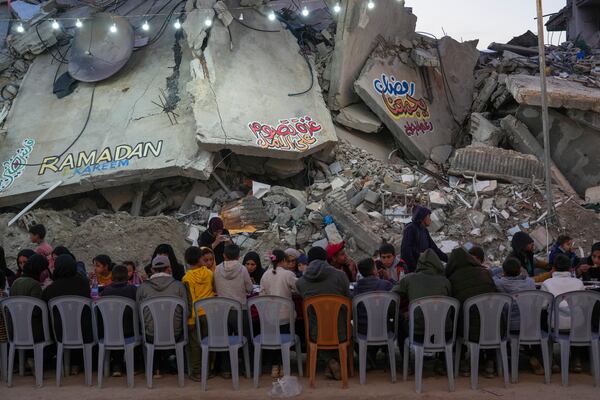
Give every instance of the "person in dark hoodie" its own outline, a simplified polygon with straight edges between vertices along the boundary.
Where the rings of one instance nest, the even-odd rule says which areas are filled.
[[[77,273],[77,262],[72,256],[64,254],[57,257],[54,264],[53,282],[43,290],[42,299],[47,302],[57,297],[70,295],[71,296],[78,296],[91,299],[90,290],[87,280]],[[81,322],[84,342],[89,343],[93,341],[92,320],[91,310],[87,308],[82,311]],[[57,341],[62,341],[62,325],[59,310],[55,308],[52,310],[55,322],[53,331],[55,332]],[[78,374],[83,361],[82,353],[78,353],[72,354],[71,375]]]
[[[484,267],[462,247],[452,251],[446,269],[446,275],[451,283],[452,291],[452,297],[456,298],[461,303],[461,307],[468,298],[482,294],[498,292],[489,270]],[[469,340],[474,341],[478,341],[480,332],[480,320],[478,312],[473,308],[469,318],[470,327]],[[485,351],[483,353],[488,356],[485,365],[484,376],[491,378],[495,375],[494,363],[495,353],[493,357]],[[461,309],[459,316],[459,321],[458,328],[459,334],[463,334],[462,329],[463,325],[462,318],[463,314]],[[467,370],[466,366],[461,366],[461,373],[467,376]]]
[[[600,242],[593,244],[590,256],[586,259],[584,263],[579,266],[576,271],[578,276],[585,282],[592,281],[596,282],[600,281]]]
[[[16,262],[17,260],[17,268],[15,280],[22,276],[24,266],[27,261],[32,255],[36,254],[33,250],[29,249],[24,249],[20,251],[19,251],[17,255]],[[9,286],[12,286],[12,282],[11,285]]]
[[[5,254],[4,248],[0,246],[0,272],[2,272],[6,280],[5,284],[6,286],[7,283],[9,288],[15,279],[16,281],[16,273],[9,269],[6,263]],[[4,290],[5,288],[4,286],[0,288],[0,289]]]
[[[314,247],[308,252],[309,264],[302,277],[296,281],[296,289],[303,299],[319,295],[334,295],[350,297],[349,281],[346,273],[333,267],[326,262],[328,255],[325,249],[318,247]],[[332,355],[327,362],[328,371],[328,375],[337,380],[340,380],[340,368],[339,363]],[[346,322],[344,314],[340,313],[338,320],[339,331],[338,332],[340,341],[346,341]],[[317,332],[317,323],[315,315],[309,313],[309,333],[312,340],[316,340]]]
[[[223,220],[219,217],[214,217],[209,220],[208,229],[201,234],[198,239],[198,245],[201,247],[206,247],[210,248],[214,251],[216,264],[221,264],[224,260],[224,256],[225,246],[232,243],[229,232],[225,227]]]
[[[70,255],[73,259],[78,260],[66,247],[62,246],[58,246],[53,249],[50,258],[54,263],[58,256],[63,255]],[[88,280],[88,276],[84,262],[78,261],[76,262],[77,270],[78,274],[87,280]]]
[[[417,266],[417,262],[421,254],[428,249],[432,249],[437,255],[441,261],[448,262],[448,256],[440,250],[433,240],[427,228],[431,223],[431,210],[420,205],[416,205],[413,210],[413,215],[412,222],[407,225],[404,230],[401,246],[401,257],[405,262],[409,272],[414,272]]]
[[[568,235],[560,235],[550,250],[548,261],[550,265],[554,264],[555,257],[559,254],[563,254],[570,258],[572,268],[575,268],[579,263],[579,259],[576,254],[574,250],[574,242],[573,238]]]
[[[157,297],[166,296],[173,296],[178,297],[188,302],[185,286],[180,282],[174,279],[172,275],[171,261],[166,255],[158,255],[152,261],[152,272],[150,279],[141,284],[137,289],[136,298],[138,305],[146,300]],[[154,339],[154,329],[152,317],[150,312],[147,308],[143,310],[143,314],[145,329],[146,341],[153,343]],[[175,311],[173,322],[174,334],[175,338],[179,339],[183,333],[183,318],[184,310],[178,307]],[[155,377],[160,377],[160,369],[164,363],[164,353],[159,352],[155,358],[154,371],[155,369]]]
[[[524,232],[517,232],[513,237],[511,241],[512,252],[509,256],[519,260],[522,266],[527,272],[530,277],[537,275],[548,269],[548,264],[540,260],[535,259],[534,254],[535,247],[534,246],[534,241],[531,236]]]

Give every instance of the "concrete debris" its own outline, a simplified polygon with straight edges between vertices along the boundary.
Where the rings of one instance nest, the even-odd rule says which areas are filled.
[[[362,103],[351,105],[340,110],[339,114],[336,116],[335,121],[340,124],[352,129],[367,133],[374,133],[378,132],[382,129],[383,125],[381,121],[367,106]]]
[[[429,193],[429,203],[432,208],[442,208],[448,205],[445,195],[445,194],[439,191],[433,191]]]
[[[343,239],[338,230],[335,224],[330,224],[325,227],[325,234],[326,232],[328,242],[331,243],[335,244],[343,242]]]
[[[591,187],[585,190],[585,202],[588,204],[596,204],[600,203],[600,186],[594,186],[596,187]]]
[[[247,230],[254,230],[264,228],[269,221],[262,201],[251,196],[248,196],[233,203],[223,206],[219,214],[223,220],[226,226],[230,231],[234,231],[238,230],[242,231]]]
[[[56,45],[60,36],[59,31],[53,29],[50,20],[45,20],[26,30],[23,33],[10,35],[7,39],[7,44],[13,51],[22,56],[27,54],[38,55],[42,53],[47,49]]]
[[[454,151],[454,147],[450,145],[443,145],[434,147],[431,151],[430,158],[434,163],[441,165],[446,164],[446,163]]]
[[[207,208],[211,208],[214,203],[214,201],[212,198],[200,196],[195,196],[194,199],[194,204],[201,207]]]
[[[431,51],[421,48],[414,48],[410,54],[413,61],[417,66],[422,67],[437,67],[440,65],[438,57],[434,56]]]
[[[504,136],[503,130],[495,125],[481,114],[479,113],[472,113],[470,121],[471,126],[470,133],[474,144],[479,144],[497,147]]]
[[[469,146],[469,147],[457,150],[450,167],[449,174],[457,176],[461,176],[465,175],[499,179],[511,182],[519,182],[524,183],[542,179],[544,177],[542,164],[536,157],[509,150],[489,147]]]

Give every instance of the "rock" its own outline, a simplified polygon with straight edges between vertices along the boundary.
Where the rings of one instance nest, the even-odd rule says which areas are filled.
[[[318,201],[320,202],[313,202],[307,205],[306,208],[311,211],[319,211],[322,207],[323,204],[322,201]]]
[[[477,143],[489,146],[497,147],[503,136],[502,129],[496,126],[481,114],[479,113],[471,113],[471,126],[470,133],[473,139],[473,144]]]
[[[492,95],[496,89],[498,85],[498,74],[494,71],[485,81],[483,88],[479,92],[473,103],[472,110],[478,113],[484,112]]]
[[[440,145],[442,146],[437,146],[433,148],[430,154],[430,159],[435,163],[441,165],[445,164],[450,157],[453,151],[454,151],[454,147],[450,145]]]
[[[349,201],[353,208],[357,207],[364,201],[366,196],[369,191],[369,189],[363,189],[350,199]]]
[[[270,193],[275,194],[281,195],[288,199],[292,206],[296,207],[300,207],[302,206],[306,207],[307,199],[306,192],[302,191],[281,186],[272,186]]]
[[[481,213],[481,212],[473,210],[470,210],[468,214],[468,218],[471,223],[472,223],[474,229],[475,228],[481,228],[486,218],[485,214]]]
[[[338,176],[331,181],[331,187],[333,191],[335,191],[343,187],[348,183],[347,179]]]
[[[304,224],[299,227],[296,236],[296,241],[298,245],[303,246],[309,243],[310,239],[313,234],[314,230],[312,224],[308,223]]]
[[[422,67],[438,67],[440,63],[438,57],[433,54],[428,50],[421,48],[413,48],[411,52],[411,58],[417,66]]]
[[[586,111],[600,112],[600,91],[596,88],[587,87],[579,83],[554,77],[547,77],[547,90],[548,106],[552,108],[559,108],[574,109]],[[541,106],[541,97],[540,78],[537,76],[514,74],[508,77],[506,86],[518,103],[533,106]]]
[[[302,206],[300,206],[293,209],[291,215],[293,220],[296,221],[301,220],[304,215],[306,211],[306,207]]]
[[[386,222],[384,216],[380,213],[376,211],[370,211],[372,212],[368,212],[369,217],[370,217],[380,223]]]
[[[594,186],[596,187],[591,187],[585,190],[585,202],[588,204],[595,204],[600,203],[600,186]]]
[[[308,219],[308,221],[316,227],[320,229],[323,225],[323,216],[320,212],[314,211],[313,211],[309,214]]]
[[[429,192],[429,203],[430,205],[433,209],[438,208],[442,208],[448,205],[448,203],[445,196],[443,192],[437,191],[433,191]]]
[[[342,109],[335,119],[336,122],[342,125],[352,129],[367,133],[374,133],[378,132],[382,129],[383,125],[380,119],[363,103],[359,103],[348,106]]]
[[[494,198],[486,198],[482,200],[481,207],[482,211],[489,214],[491,212],[492,208],[494,205]]]
[[[438,232],[444,227],[446,219],[446,216],[443,210],[440,208],[441,209],[436,209],[432,211],[431,216],[431,220],[432,222],[428,229],[431,233],[436,233]]]
[[[338,161],[336,161],[328,166],[329,168],[329,170],[332,175],[336,175],[342,172],[343,168],[340,162]]]
[[[378,205],[380,200],[380,196],[379,194],[374,192],[371,190],[367,189],[366,195],[364,200],[369,203],[373,205]]]
[[[213,206],[214,202],[212,198],[200,196],[195,196],[194,199],[194,204],[201,207],[209,208],[209,209]]]
[[[330,224],[325,227],[325,231],[327,236],[328,242],[331,243],[335,244],[343,242],[343,239],[337,228],[335,224]]]
[[[287,208],[283,208],[277,215],[274,221],[274,223],[275,223],[281,226],[286,225],[292,218],[292,211]]]

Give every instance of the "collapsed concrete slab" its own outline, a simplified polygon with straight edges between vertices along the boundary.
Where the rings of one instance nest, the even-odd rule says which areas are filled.
[[[375,133],[381,130],[382,126],[382,122],[379,119],[367,106],[362,103],[358,103],[349,106],[342,109],[335,119],[336,122],[349,128],[368,133]]]
[[[567,178],[579,195],[584,196],[586,188],[600,184],[600,157],[597,153],[596,149],[600,148],[600,136],[596,130],[587,127],[554,110],[549,110],[549,116],[551,157]],[[525,106],[521,105],[516,117],[525,124],[540,144],[543,144],[543,137],[541,117],[541,109],[537,107]]]
[[[208,179],[212,171],[212,154],[200,149],[195,140],[195,122],[184,87],[189,76],[189,54],[180,50],[173,34],[165,34],[156,44],[136,52],[122,71],[113,77],[94,86],[81,84],[71,95],[58,100],[52,93],[56,68],[50,55],[39,56],[32,64],[21,85],[18,96],[14,102],[7,120],[8,133],[0,141],[0,157],[3,167],[0,185],[0,207],[30,201],[50,186],[59,181],[64,183],[49,195],[55,197],[106,187],[118,186],[177,175]],[[168,103],[170,112],[178,114],[173,124],[159,105],[162,100]]]
[[[448,174],[458,176],[473,176],[503,180],[511,182],[524,183],[531,182],[533,179],[540,180],[544,178],[543,165],[535,156],[522,154],[514,151],[498,148],[485,146],[468,146],[468,147],[457,150],[453,159]]]
[[[399,142],[403,150],[420,161],[428,160],[434,147],[452,144],[453,135],[457,133],[469,112],[474,88],[473,70],[478,58],[478,52],[472,44],[459,44],[449,37],[439,43],[444,49],[441,59],[445,69],[435,68],[417,67],[406,52],[391,44],[381,43],[371,55],[355,85],[356,92],[367,105],[384,123]],[[450,54],[455,51],[462,55],[459,59]],[[461,88],[456,84],[464,80],[465,86]]]
[[[378,37],[382,37],[387,40],[398,40],[406,42],[410,45],[414,35],[417,18],[410,9],[398,4],[389,5],[368,9],[367,2],[359,1],[346,1],[337,19],[338,23],[335,41],[335,48],[331,65],[331,78],[328,103],[331,109],[338,110],[351,104],[357,102],[358,98],[353,88],[353,84],[358,78],[365,63],[378,44]]]
[[[579,109],[577,110],[600,112],[600,89],[587,87],[579,83],[561,79],[554,77],[547,77],[547,95],[549,107],[556,108]],[[541,95],[540,80],[539,76],[533,76],[517,74],[508,76],[506,84],[507,88],[518,103],[533,106],[541,106]]]
[[[196,58],[193,62],[194,79],[186,87],[193,98],[192,108],[196,119],[195,129],[198,142],[209,151],[228,149],[243,155],[289,159],[298,159],[332,146],[338,140],[330,113],[326,106],[311,63],[303,57],[296,39],[282,24],[270,21],[263,15],[253,10],[244,13],[243,25],[237,19],[227,27],[215,19],[206,38],[201,31],[207,29],[204,23],[207,11],[196,9],[189,13],[184,28],[190,47],[195,49]],[[239,7],[239,1],[227,2],[231,8]],[[245,26],[276,32],[261,32]]]

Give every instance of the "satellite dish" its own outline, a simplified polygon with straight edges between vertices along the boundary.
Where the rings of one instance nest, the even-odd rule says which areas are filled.
[[[126,63],[132,54],[134,45],[134,32],[132,26],[125,18],[105,13],[98,13],[91,19],[86,21],[81,28],[76,30],[68,68],[69,74],[77,80],[85,82],[95,82],[103,80],[117,73]]]

